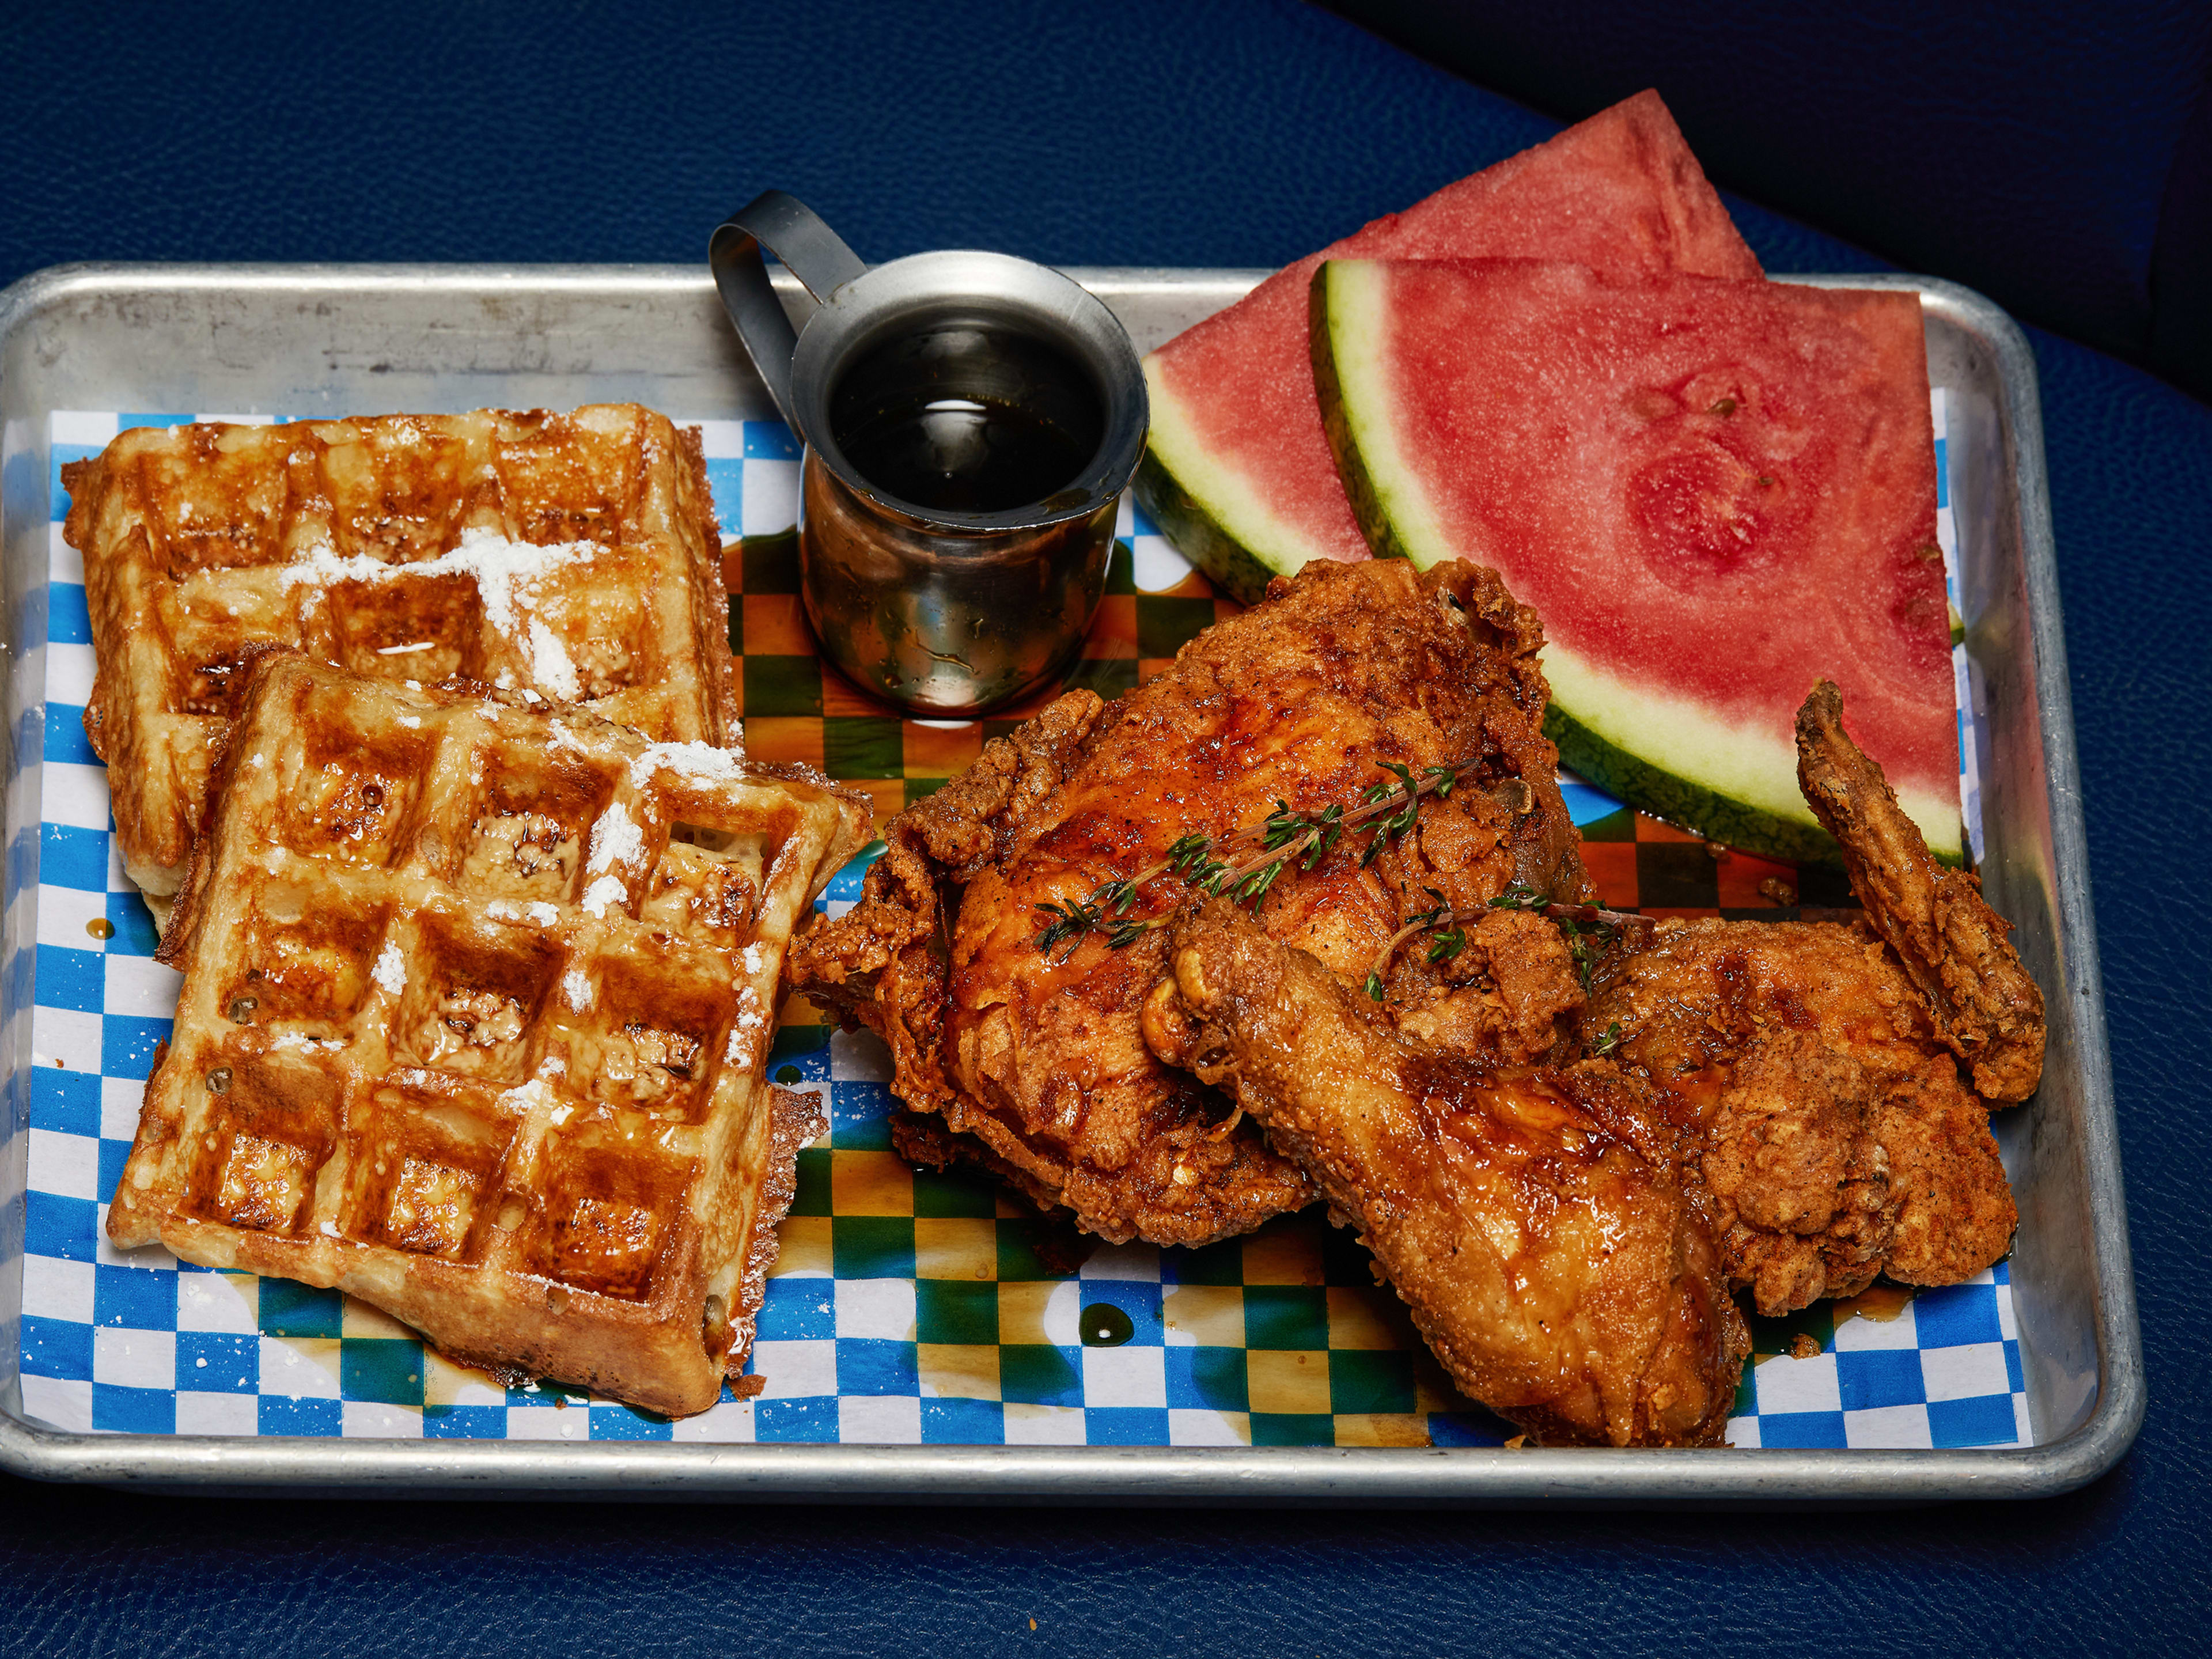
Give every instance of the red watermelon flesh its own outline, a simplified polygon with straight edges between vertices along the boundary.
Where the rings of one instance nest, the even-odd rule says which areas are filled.
[[[1239,471],[1291,533],[1281,547],[1247,547],[1267,572],[1292,570],[1307,557],[1364,558],[1368,550],[1339,483],[1316,404],[1308,343],[1308,283],[1322,258],[1528,258],[1577,261],[1608,272],[1656,275],[1675,270],[1754,280],[1762,274],[1656,92],[1645,91],[1532,149],[1439,191],[1405,212],[1387,216],[1273,276],[1239,303],[1187,331],[1149,358],[1158,436],[1172,424],[1201,453],[1195,468],[1182,455],[1155,452],[1185,490],[1205,500],[1204,470],[1215,464]]]
[[[1680,276],[1611,281],[1578,265],[1488,260],[1333,267],[1316,292],[1317,328],[1326,286],[1371,321],[1335,331],[1373,362],[1334,365],[1365,383],[1361,494],[1379,483],[1419,563],[1456,554],[1491,565],[1544,620],[1558,689],[1608,678],[1647,708],[1695,706],[1723,728],[1766,738],[1786,757],[1795,710],[1818,677],[1839,684],[1850,726],[1909,803],[1917,799],[1955,842],[1958,758],[1947,603],[1936,533],[1936,484],[1922,318],[1917,295]],[[1794,776],[1776,781],[1794,801]]]

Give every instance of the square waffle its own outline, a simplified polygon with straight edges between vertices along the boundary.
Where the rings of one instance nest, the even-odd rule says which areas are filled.
[[[868,834],[866,799],[793,768],[773,775],[705,745],[659,744],[582,711],[543,712],[513,698],[370,680],[288,652],[249,662],[215,797],[161,952],[185,974],[172,1042],[156,1065],[106,1224],[118,1248],[161,1241],[183,1259],[340,1288],[390,1312],[463,1361],[570,1382],[672,1415],[705,1409],[746,1353],[800,1146],[821,1131],[812,1103],[763,1081],[785,947],[817,891]]]
[[[286,645],[375,678],[435,682],[453,675],[587,707],[662,740],[737,743],[717,529],[697,434],[637,405],[598,405],[564,414],[488,410],[453,416],[399,416],[270,426],[206,424],[125,431],[96,457],[63,469],[71,499],[64,538],[82,553],[97,674],[84,719],[94,749],[108,764],[125,871],[158,904],[175,893],[201,813],[234,679],[253,647]]]

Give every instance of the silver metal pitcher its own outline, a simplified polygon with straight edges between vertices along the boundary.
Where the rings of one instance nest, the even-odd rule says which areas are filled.
[[[860,686],[911,710],[944,715],[976,714],[1009,701],[1055,672],[1077,652],[1102,593],[1119,501],[1141,453],[1149,413],[1139,360],[1125,329],[1102,301],[1058,271],[1006,255],[974,251],[931,252],[869,268],[817,216],[788,194],[770,190],[732,216],[710,239],[709,264],[725,307],[781,413],[804,445],[799,535],[803,599],[823,653]],[[762,251],[775,254],[818,304],[796,332],[769,281]]]

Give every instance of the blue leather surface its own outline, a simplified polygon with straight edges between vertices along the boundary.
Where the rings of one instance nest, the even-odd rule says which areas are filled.
[[[1481,1652],[1777,1650],[2137,1651],[2197,1647],[2207,1601],[2203,1496],[2212,1479],[2212,1229],[2206,1223],[2212,1127],[2202,999],[2212,622],[2212,410],[2091,349],[2037,335],[2151,1393],[2149,1421],[2128,1462],[2087,1492],[2048,1503],[1883,1514],[1728,1516],[855,1511],[215,1502],[0,1485],[0,1631],[13,1650],[36,1653],[644,1653]],[[357,1],[192,19],[183,8],[50,9],[0,27],[10,75],[0,126],[0,282],[66,258],[695,258],[722,213],[771,182],[816,204],[867,257],[969,241],[1066,262],[1259,264],[1286,258],[1548,132],[1547,123],[1289,0],[890,7],[841,0],[687,21],[675,4],[412,6]],[[1771,216],[1743,210],[1746,234],[1775,269],[1851,269],[1869,258]]]

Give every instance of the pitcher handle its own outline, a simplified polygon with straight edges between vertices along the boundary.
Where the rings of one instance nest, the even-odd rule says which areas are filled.
[[[819,216],[787,192],[770,189],[731,216],[710,237],[709,265],[721,301],[780,413],[796,434],[805,439],[793,410],[791,374],[797,336],[769,280],[763,250],[777,257],[818,303],[825,303],[836,289],[865,272],[866,266]]]

